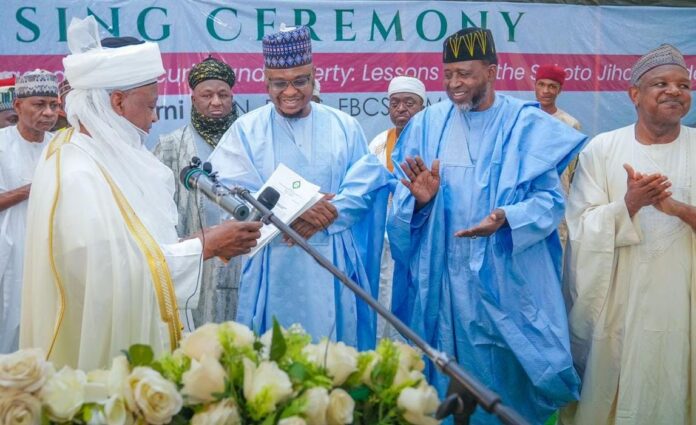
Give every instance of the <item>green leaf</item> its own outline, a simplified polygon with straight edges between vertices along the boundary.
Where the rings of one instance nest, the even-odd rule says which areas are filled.
[[[84,404],[82,408],[82,415],[83,419],[85,422],[89,422],[92,418],[93,414],[92,410],[92,406],[88,404]]]
[[[133,367],[142,366],[149,366],[152,362],[154,358],[154,354],[152,349],[150,346],[142,344],[134,344],[129,348],[128,353],[128,357],[130,362]]]
[[[171,421],[170,420],[169,425],[185,425],[189,424],[189,420],[182,415],[181,414],[177,414],[177,415],[173,417]]]
[[[278,322],[274,316],[273,321],[273,326],[272,339],[270,351],[270,361],[277,361],[281,359],[287,350],[287,346],[283,335],[282,330]]]
[[[349,395],[356,401],[366,401],[372,392],[370,388],[365,385],[362,385],[351,389],[348,391]]]
[[[308,371],[305,365],[296,362],[292,363],[287,372],[289,377],[292,381],[297,383],[301,383],[307,380],[308,375]]]
[[[262,421],[261,425],[274,425],[276,421],[276,415],[274,414],[270,414],[272,415],[267,416],[263,422]]]

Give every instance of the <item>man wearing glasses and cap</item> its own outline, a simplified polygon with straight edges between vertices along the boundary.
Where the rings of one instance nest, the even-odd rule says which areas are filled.
[[[266,85],[272,103],[248,113],[237,120],[219,143],[209,160],[224,184],[237,184],[257,191],[281,162],[321,188],[324,197],[292,223],[292,227],[363,288],[376,296],[379,280],[379,262],[386,209],[375,205],[378,201],[386,202],[386,186],[392,178],[374,155],[369,155],[364,134],[356,120],[337,110],[311,101],[315,72],[312,62],[310,34],[306,27],[284,28],[263,38]],[[375,318],[373,313],[306,253],[277,238],[243,265],[237,320],[262,333],[271,326],[275,316],[285,327],[298,322],[316,339],[327,337],[363,348],[373,346],[375,341]]]

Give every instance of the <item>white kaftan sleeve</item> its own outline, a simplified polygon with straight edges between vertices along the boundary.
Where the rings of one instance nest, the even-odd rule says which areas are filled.
[[[189,317],[190,311],[198,305],[198,300],[200,292],[200,283],[202,272],[202,244],[199,238],[193,238],[173,244],[161,244],[160,246],[168,264],[176,295],[178,307],[180,311],[182,322],[189,331],[194,329],[189,329],[193,324]]]
[[[642,236],[637,220],[629,216],[623,197],[625,193],[625,186],[621,189],[622,182],[610,181],[607,169],[608,160],[613,140],[599,136],[592,141],[580,155],[578,167],[571,187],[566,217],[569,230],[569,248],[566,254],[566,261],[564,273],[564,295],[568,304],[571,341],[571,348],[578,372],[582,375],[591,348],[593,332],[605,306],[605,301],[613,280],[615,264],[615,252],[616,248],[641,243]],[[621,167],[620,163],[610,167]]]

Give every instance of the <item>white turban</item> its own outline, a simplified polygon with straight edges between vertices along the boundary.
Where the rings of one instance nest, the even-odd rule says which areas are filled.
[[[65,76],[73,89],[124,89],[133,88],[153,82],[165,72],[163,66],[158,44],[150,42],[114,48],[102,48],[100,40],[97,23],[92,15],[84,19],[73,18],[68,29],[68,44],[71,54],[62,59],[65,72]]]
[[[423,82],[416,78],[405,76],[398,76],[391,80],[388,89],[388,96],[397,93],[412,93],[418,95],[422,99],[424,103],[427,101],[426,96],[426,90]]]

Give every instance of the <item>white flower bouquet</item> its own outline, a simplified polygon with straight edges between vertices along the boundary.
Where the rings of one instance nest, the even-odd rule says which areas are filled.
[[[438,424],[432,416],[438,405],[437,393],[427,383],[423,374],[424,363],[417,351],[405,344],[383,339],[375,351],[359,352],[343,343],[324,340],[312,345],[310,336],[297,325],[285,330],[275,323],[272,331],[258,337],[248,328],[233,321],[220,324],[208,324],[187,335],[175,352],[155,360],[149,346],[133,345],[125,354],[114,359],[110,370],[80,371],[66,367],[56,372],[38,350],[24,350],[0,357],[0,424],[38,424],[61,423],[121,425],[134,424],[248,424],[253,425]]]

